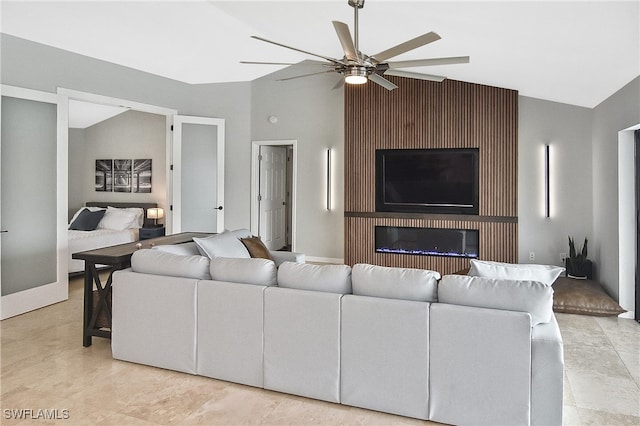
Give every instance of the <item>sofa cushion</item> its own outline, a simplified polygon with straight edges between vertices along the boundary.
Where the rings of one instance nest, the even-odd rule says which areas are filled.
[[[278,269],[278,284],[280,287],[306,290],[327,292],[343,294],[351,294],[352,290],[351,277],[351,268],[347,265],[317,265],[289,262],[283,262]]]
[[[241,258],[248,258],[250,257],[249,253],[245,247],[235,235],[231,231],[225,230],[224,232],[203,238],[194,237],[193,240],[198,247],[202,255],[212,259],[216,257]]]
[[[216,257],[210,261],[210,274],[212,279],[218,281],[231,282],[267,286],[273,286],[277,285],[277,269],[274,262],[271,260],[259,258],[232,258]]]
[[[252,258],[262,258],[272,260],[274,260],[270,253],[268,249],[261,240],[260,237],[252,237],[248,237],[239,239],[244,245]]]
[[[550,286],[554,283],[558,276],[564,272],[565,268],[552,265],[524,264],[514,264],[480,260],[472,259],[468,275],[496,279],[523,280],[538,281]]]
[[[197,255],[185,256],[152,249],[141,249],[133,253],[131,259],[131,269],[135,272],[158,275],[202,279],[211,279],[209,272],[209,259],[203,256]]]
[[[535,281],[525,281],[496,279],[459,275],[445,275],[438,285],[438,296],[439,302],[449,304],[514,311],[526,312],[531,315],[532,326],[550,321],[553,314],[553,289],[545,284]]]
[[[353,294],[366,296],[430,302],[437,302],[437,282],[440,277],[439,272],[420,269],[386,267],[367,264],[357,264],[353,266],[352,275]]]
[[[197,246],[194,242],[189,242],[187,243],[177,244],[161,245],[157,245],[152,247],[152,249],[174,254],[187,256],[194,255],[199,255],[201,254]]]

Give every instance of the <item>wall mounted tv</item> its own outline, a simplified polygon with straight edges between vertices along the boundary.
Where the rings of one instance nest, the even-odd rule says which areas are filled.
[[[479,150],[475,148],[453,149],[398,149],[376,150],[376,212],[393,212],[479,215]]]

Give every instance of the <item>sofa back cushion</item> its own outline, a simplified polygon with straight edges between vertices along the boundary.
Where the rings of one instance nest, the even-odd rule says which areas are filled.
[[[553,313],[553,291],[552,287],[536,281],[495,279],[460,275],[445,275],[438,285],[438,298],[440,303],[515,311],[526,312],[531,315],[532,326],[542,323],[547,323],[551,320]]]
[[[366,264],[357,264],[353,266],[352,275],[353,294],[358,295],[416,301],[437,302],[437,282],[440,278],[440,274],[435,271],[420,269],[388,267]]]
[[[249,258],[250,256],[248,251],[236,235],[230,231],[225,230],[224,232],[203,238],[194,237],[193,240],[198,247],[202,255],[212,259],[216,257],[241,258]]]
[[[513,264],[472,259],[468,275],[496,279],[519,280],[526,280],[542,282],[544,284],[551,286],[560,275],[564,272],[565,268],[553,265],[523,264]]]
[[[150,274],[201,279],[211,279],[209,272],[209,259],[203,256],[197,255],[192,255],[188,256],[175,254],[159,250],[147,249],[141,249],[133,253],[131,259],[131,267],[134,272]]]
[[[317,265],[289,262],[283,262],[278,269],[278,286],[287,288],[345,294],[352,294],[351,269],[348,265]]]
[[[210,274],[212,279],[218,281],[268,286],[273,286],[277,285],[277,271],[274,261],[261,258],[236,258],[214,257],[210,263]]]
[[[156,245],[152,247],[153,250],[157,250],[178,255],[188,256],[195,255],[202,255],[198,249],[197,245],[193,242],[188,242],[180,244],[160,245]]]

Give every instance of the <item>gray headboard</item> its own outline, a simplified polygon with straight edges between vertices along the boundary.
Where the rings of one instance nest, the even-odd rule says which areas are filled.
[[[140,203],[108,202],[101,202],[94,201],[90,202],[86,202],[85,205],[88,207],[105,207],[105,208],[109,206],[119,208],[142,208],[144,211],[144,225],[145,227],[153,225],[153,220],[147,218],[147,209],[149,208],[158,207],[157,203]]]

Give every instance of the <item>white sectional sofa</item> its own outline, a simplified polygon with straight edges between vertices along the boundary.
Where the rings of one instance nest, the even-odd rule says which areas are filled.
[[[518,281],[457,275],[441,276],[436,272],[365,265],[318,265],[284,262],[277,269],[274,262],[263,259],[208,258],[195,255],[185,256],[142,249],[132,256],[132,268],[113,273],[112,354],[117,359],[180,371],[296,395],[449,424],[560,425],[562,421],[563,391],[563,344],[552,308],[552,287],[535,281]],[[165,275],[169,268],[174,276]]]

